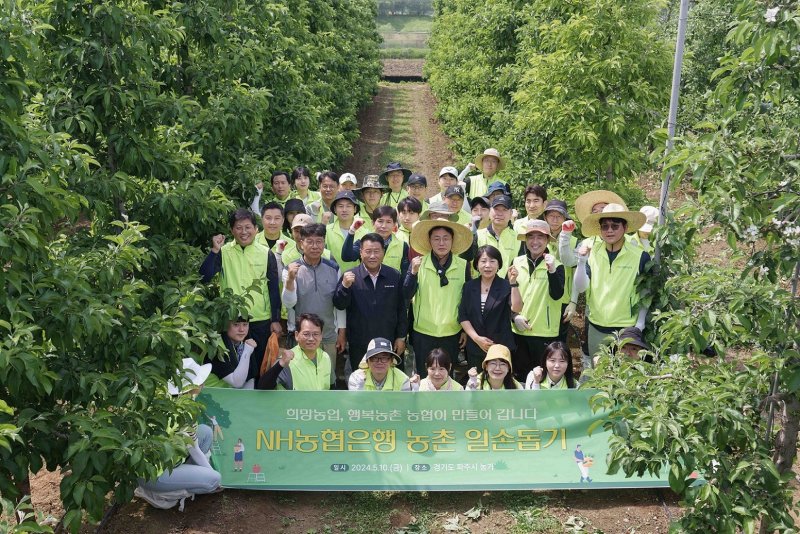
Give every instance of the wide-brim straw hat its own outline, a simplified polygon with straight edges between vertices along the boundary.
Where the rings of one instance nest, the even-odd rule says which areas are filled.
[[[511,358],[511,353],[509,348],[500,344],[495,344],[490,347],[482,363],[482,368],[486,370],[488,362],[492,360],[502,360],[507,362],[509,367],[509,373],[513,372],[513,368]]]
[[[541,233],[552,239],[554,238],[551,233],[549,224],[547,222],[540,219],[529,219],[526,224],[518,229],[517,238],[520,241],[526,241],[528,233],[536,232]]]
[[[582,224],[585,218],[592,213],[592,208],[595,204],[602,203],[610,204],[613,203],[626,206],[625,201],[618,195],[612,191],[604,190],[594,190],[586,193],[578,197],[575,202],[575,212],[577,220]]]
[[[385,169],[379,176],[379,181],[388,187],[388,183],[387,176],[390,172],[397,171],[403,171],[403,184],[405,184],[412,173],[411,169],[404,168],[401,163],[397,162],[392,162],[387,165]]]
[[[492,156],[498,159],[497,171],[503,170],[506,164],[504,158],[501,157],[498,150],[494,148],[488,148],[480,155],[476,158],[475,163],[479,170],[483,171],[482,163],[484,158],[488,156]]]
[[[411,248],[423,255],[431,252],[429,233],[433,228],[440,227],[450,228],[453,232],[453,242],[451,251],[454,255],[458,255],[466,251],[472,246],[473,238],[472,232],[463,225],[453,221],[438,219],[433,220],[430,219],[417,221],[412,229],[410,237],[410,244]]]
[[[601,235],[600,220],[606,218],[613,218],[622,219],[627,222],[626,234],[638,231],[646,223],[646,218],[644,214],[638,211],[630,211],[623,205],[615,203],[610,203],[605,207],[601,213],[590,214],[583,222],[582,227],[582,234],[587,237]]]

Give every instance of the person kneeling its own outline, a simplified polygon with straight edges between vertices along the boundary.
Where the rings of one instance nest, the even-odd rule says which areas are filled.
[[[277,362],[260,377],[256,389],[272,390],[276,389],[304,391],[318,391],[330,389],[331,360],[328,354],[320,348],[324,323],[320,317],[314,314],[305,313],[299,316],[296,327],[295,338],[298,344],[291,350],[284,350]]]
[[[392,343],[386,338],[375,338],[368,344],[366,353],[359,369],[355,371],[350,375],[348,387],[352,391],[412,391],[409,377],[395,366],[401,362],[400,358],[393,350]]]

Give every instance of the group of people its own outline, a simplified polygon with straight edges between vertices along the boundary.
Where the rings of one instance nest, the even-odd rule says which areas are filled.
[[[497,174],[506,164],[496,149],[487,149],[459,173],[453,166],[440,169],[437,195],[427,199],[427,178],[391,162],[381,174],[367,176],[359,183],[354,174],[318,173],[319,192],[311,190],[311,173],[305,168],[271,174],[272,199],[262,204],[264,185],[259,183],[251,207],[237,209],[229,216],[230,241],[222,234],[213,236],[210,251],[200,267],[201,279],[246,298],[248,315],[232,318],[221,335],[228,352],[201,365],[189,357],[183,360],[189,388],[170,384],[170,394],[193,393],[204,384],[218,387],[295,390],[436,391],[575,388],[579,385],[567,343],[567,328],[576,311],[579,293],[586,293],[586,322],[581,379],[593,366],[607,337],[618,335],[623,353],[633,358],[649,348],[642,335],[647,311],[637,294],[636,278],[648,269],[651,231],[659,210],[646,206],[639,211],[629,210],[621,196],[606,190],[589,191],[576,200],[572,217],[564,200],[549,199],[545,187],[530,184],[524,191],[524,216],[518,218],[508,183]],[[158,506],[184,494],[217,491],[221,479],[208,462],[208,452],[216,430],[200,424],[188,434],[192,441],[187,460],[152,481],[141,481],[136,494]],[[458,381],[453,370],[460,354],[470,370]],[[412,369],[405,369],[405,351],[413,351]],[[244,449],[240,440],[235,451],[239,462]],[[576,220],[585,239],[578,242]]]
[[[264,185],[258,183],[251,207],[238,209],[230,215],[231,242],[216,234],[200,272],[205,283],[219,275],[220,286],[247,297],[249,315],[232,320],[223,336],[228,357],[211,359],[215,385],[264,389],[383,389],[386,378],[391,389],[426,387],[431,364],[448,369],[447,377],[460,356],[472,371],[447,388],[482,383],[489,355],[508,354],[508,375],[522,387],[548,382],[547,354],[563,352],[569,365],[564,368],[565,384],[575,384],[566,337],[581,292],[586,294],[587,320],[581,372],[585,378],[607,337],[622,332],[633,347],[648,348],[642,337],[647,312],[636,291],[636,281],[649,265],[649,236],[659,211],[646,205],[639,211],[629,210],[621,196],[603,189],[589,192],[576,199],[573,218],[565,201],[548,198],[545,187],[530,184],[524,191],[524,216],[518,217],[508,183],[500,177],[506,163],[496,149],[487,149],[459,173],[454,167],[442,167],[438,177],[439,194],[427,199],[428,179],[394,161],[381,174],[365,176],[360,184],[354,174],[318,173],[319,192],[311,190],[311,173],[303,167],[271,174],[272,199],[262,204]],[[405,369],[405,352],[413,351],[413,369]],[[579,243],[576,221],[584,237]]]

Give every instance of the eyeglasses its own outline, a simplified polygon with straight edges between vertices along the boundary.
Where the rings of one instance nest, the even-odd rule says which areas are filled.
[[[388,363],[393,358],[390,356],[374,356],[369,359],[372,361],[378,363]]]
[[[305,339],[319,339],[323,336],[321,332],[313,332],[303,331],[305,332],[300,332],[299,335]]]
[[[487,367],[497,367],[499,368],[508,367],[508,363],[504,361],[500,360],[492,360],[488,362],[487,363]]]
[[[619,223],[602,223],[601,222],[600,227],[602,231],[615,231],[621,228],[623,224]]]

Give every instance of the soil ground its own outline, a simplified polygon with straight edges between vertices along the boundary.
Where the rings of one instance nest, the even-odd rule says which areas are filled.
[[[429,493],[412,492],[316,493],[227,490],[219,494],[198,496],[196,501],[187,503],[185,512],[155,509],[139,500],[124,505],[110,518],[103,531],[122,534],[167,532],[176,534],[257,532],[265,530],[284,533],[369,533],[456,532],[489,533],[560,532],[655,533],[667,532],[669,523],[681,513],[675,497],[669,490],[640,490],[521,492],[463,492]],[[431,194],[436,193],[436,177],[440,168],[455,162],[448,139],[442,132],[435,118],[435,101],[425,83],[382,84],[371,105],[360,113],[361,136],[342,169],[354,173],[361,181],[366,174],[377,174],[391,158],[403,157],[403,163],[427,177]],[[62,515],[58,488],[60,474],[42,472],[32,477],[33,504],[39,513],[57,518]],[[650,198],[658,199],[657,177],[643,177],[642,184]],[[572,341],[576,369],[581,363],[577,343]],[[473,521],[463,513],[476,510],[478,518]],[[86,524],[83,532],[95,532],[96,526]],[[579,316],[573,325],[581,329],[583,320]]]

